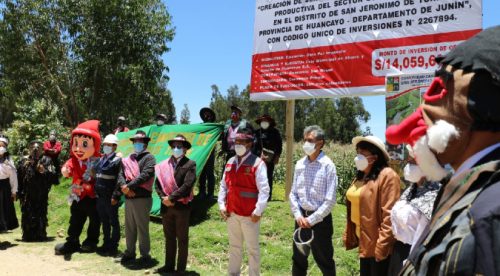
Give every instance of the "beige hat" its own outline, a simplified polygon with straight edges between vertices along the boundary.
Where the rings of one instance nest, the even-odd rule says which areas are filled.
[[[381,150],[386,160],[389,161],[390,159],[389,155],[385,147],[385,145],[381,139],[377,137],[373,136],[357,136],[352,139],[352,144],[356,147],[359,142],[364,141],[365,141],[372,144]]]

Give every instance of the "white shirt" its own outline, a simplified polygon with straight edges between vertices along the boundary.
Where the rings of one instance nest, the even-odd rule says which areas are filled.
[[[0,165],[0,180],[7,179],[8,177],[10,184],[11,188],[11,192],[12,194],[16,194],[18,190],[18,182],[16,170],[14,165],[12,161],[10,160],[4,160]]]
[[[324,217],[331,213],[332,208],[335,203],[337,182],[336,168],[333,162],[322,151],[314,161],[310,161],[308,157],[304,157],[297,162],[295,168],[293,182],[289,197],[291,210],[296,220],[297,218],[305,216],[301,212],[300,208],[309,211],[315,212],[306,218],[310,225],[312,226],[322,221]]]
[[[258,166],[255,174],[256,180],[256,184],[258,191],[258,199],[254,210],[252,214],[257,216],[261,216],[264,210],[267,206],[267,201],[269,196],[270,188],[268,183],[267,172],[267,168],[265,162],[261,162]],[[218,199],[219,208],[222,212],[226,210],[226,196],[228,191],[227,186],[225,180],[225,172],[221,181],[219,190]],[[237,168],[238,169],[243,162],[251,155],[249,150],[241,159],[239,162],[236,156],[230,159],[227,163],[232,162],[235,160]]]
[[[424,214],[419,210],[413,206],[406,200],[398,200],[394,205],[391,211],[391,216],[392,230],[395,238],[403,243],[411,245],[411,251],[426,227],[430,222]]]

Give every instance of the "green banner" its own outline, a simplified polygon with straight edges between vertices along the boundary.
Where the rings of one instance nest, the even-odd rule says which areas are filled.
[[[170,157],[172,153],[167,141],[173,138],[178,134],[183,134],[192,145],[191,149],[188,150],[186,156],[196,162],[196,175],[199,176],[210,154],[215,147],[223,129],[223,124],[205,123],[203,124],[181,125],[164,125],[162,126],[152,125],[124,132],[118,134],[119,142],[117,152],[121,152],[125,158],[133,151],[133,146],[129,138],[135,134],[137,130],[142,130],[151,138],[147,150],[155,156],[157,164]],[[160,212],[161,202],[155,191],[153,191],[153,203],[151,211],[151,215],[159,216]]]

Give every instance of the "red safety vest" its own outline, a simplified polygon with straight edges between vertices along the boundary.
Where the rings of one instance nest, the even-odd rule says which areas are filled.
[[[229,212],[233,212],[241,216],[250,216],[255,208],[258,198],[259,191],[256,184],[256,172],[258,167],[263,161],[254,154],[250,154],[246,160],[237,169],[236,160],[237,156],[230,159],[225,168],[225,180],[228,190],[226,200],[226,210]]]

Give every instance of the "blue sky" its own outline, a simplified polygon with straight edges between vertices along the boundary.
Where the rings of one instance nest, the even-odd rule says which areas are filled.
[[[211,96],[211,85],[215,83],[223,94],[233,84],[243,89],[250,82],[251,60],[253,45],[253,34],[255,1],[245,0],[223,0],[200,1],[171,0],[165,2],[169,11],[173,18],[173,24],[176,28],[176,34],[173,41],[170,45],[171,51],[164,55],[164,61],[170,69],[169,75],[170,79],[168,86],[171,91],[176,108],[178,119],[185,103],[188,105],[191,115],[191,123],[201,122],[198,113],[201,108],[209,105]],[[371,119],[367,124],[375,135],[385,140],[385,105],[384,96],[363,97],[365,108],[371,113]],[[500,18],[494,15],[500,10],[500,0],[483,0],[483,28],[500,24]]]

